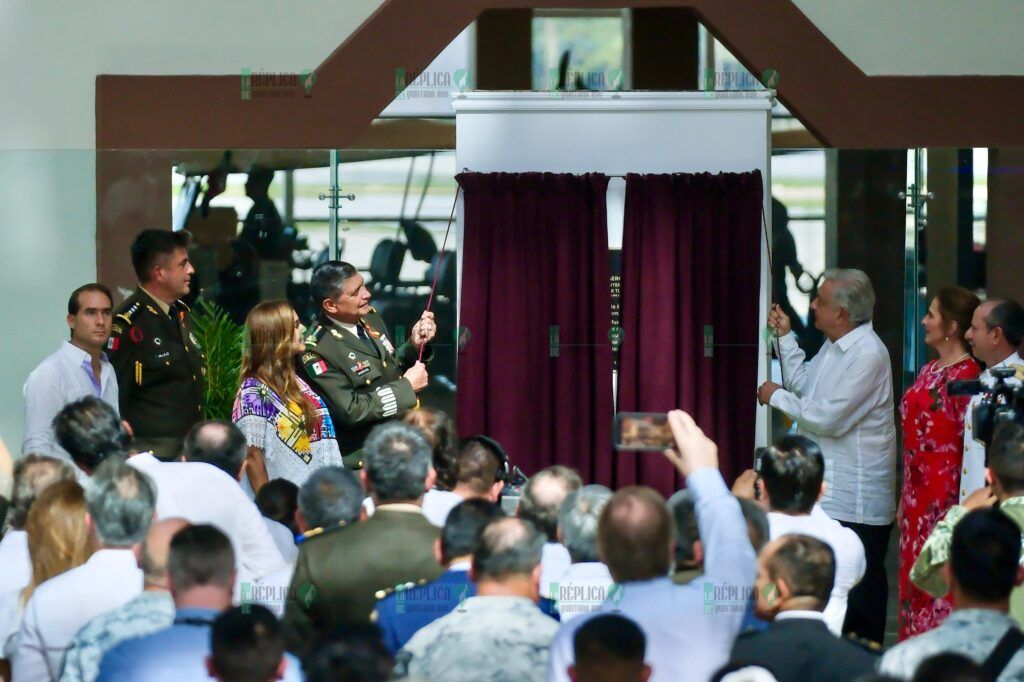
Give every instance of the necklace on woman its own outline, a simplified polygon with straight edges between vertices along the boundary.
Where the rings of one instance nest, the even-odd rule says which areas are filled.
[[[939,365],[937,361],[936,366],[931,369],[931,373],[938,373],[938,372],[955,365],[966,358],[971,354],[969,353],[965,353],[958,358],[951,362],[944,365]]]

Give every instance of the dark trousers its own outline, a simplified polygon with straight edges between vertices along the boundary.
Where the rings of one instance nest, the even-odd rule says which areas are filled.
[[[863,543],[866,560],[866,571],[862,579],[849,593],[847,610],[843,630],[843,634],[853,634],[859,638],[873,641],[882,644],[884,640],[888,597],[888,584],[885,566],[885,557],[893,524],[883,526],[862,524],[840,521],[842,525],[854,531]]]

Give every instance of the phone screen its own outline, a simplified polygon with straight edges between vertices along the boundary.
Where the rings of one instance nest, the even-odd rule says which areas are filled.
[[[667,415],[663,413],[620,413],[615,416],[614,431],[614,448],[624,450],[635,450],[662,451],[674,445],[674,440],[667,422]]]

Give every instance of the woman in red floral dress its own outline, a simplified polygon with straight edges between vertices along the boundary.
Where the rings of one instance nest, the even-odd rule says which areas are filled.
[[[940,624],[951,611],[948,599],[932,597],[912,584],[909,573],[934,526],[958,499],[963,449],[964,417],[969,397],[948,397],[946,386],[951,381],[978,378],[981,369],[971,356],[964,336],[979,300],[972,292],[959,287],[949,287],[941,290],[931,303],[923,323],[926,344],[937,351],[939,357],[924,366],[914,384],[904,395],[900,406],[903,436],[903,482],[898,521],[900,531],[899,596],[899,640],[903,640],[926,631]]]

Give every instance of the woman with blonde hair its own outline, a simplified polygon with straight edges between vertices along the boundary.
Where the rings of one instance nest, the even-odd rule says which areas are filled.
[[[344,466],[336,439],[335,428],[324,402],[295,371],[295,356],[305,350],[303,339],[304,327],[288,302],[284,300],[273,300],[260,303],[250,311],[246,321],[246,342],[242,360],[241,383],[234,403],[232,420],[246,436],[252,458],[265,461],[267,479],[284,478],[300,486],[316,468],[328,465]]]
[[[0,643],[2,647],[2,657],[9,660],[17,646],[16,637],[24,607],[36,588],[45,581],[85,563],[92,554],[86,520],[87,510],[83,488],[76,481],[66,480],[49,485],[32,503],[25,524],[33,577],[23,590],[0,595]]]

